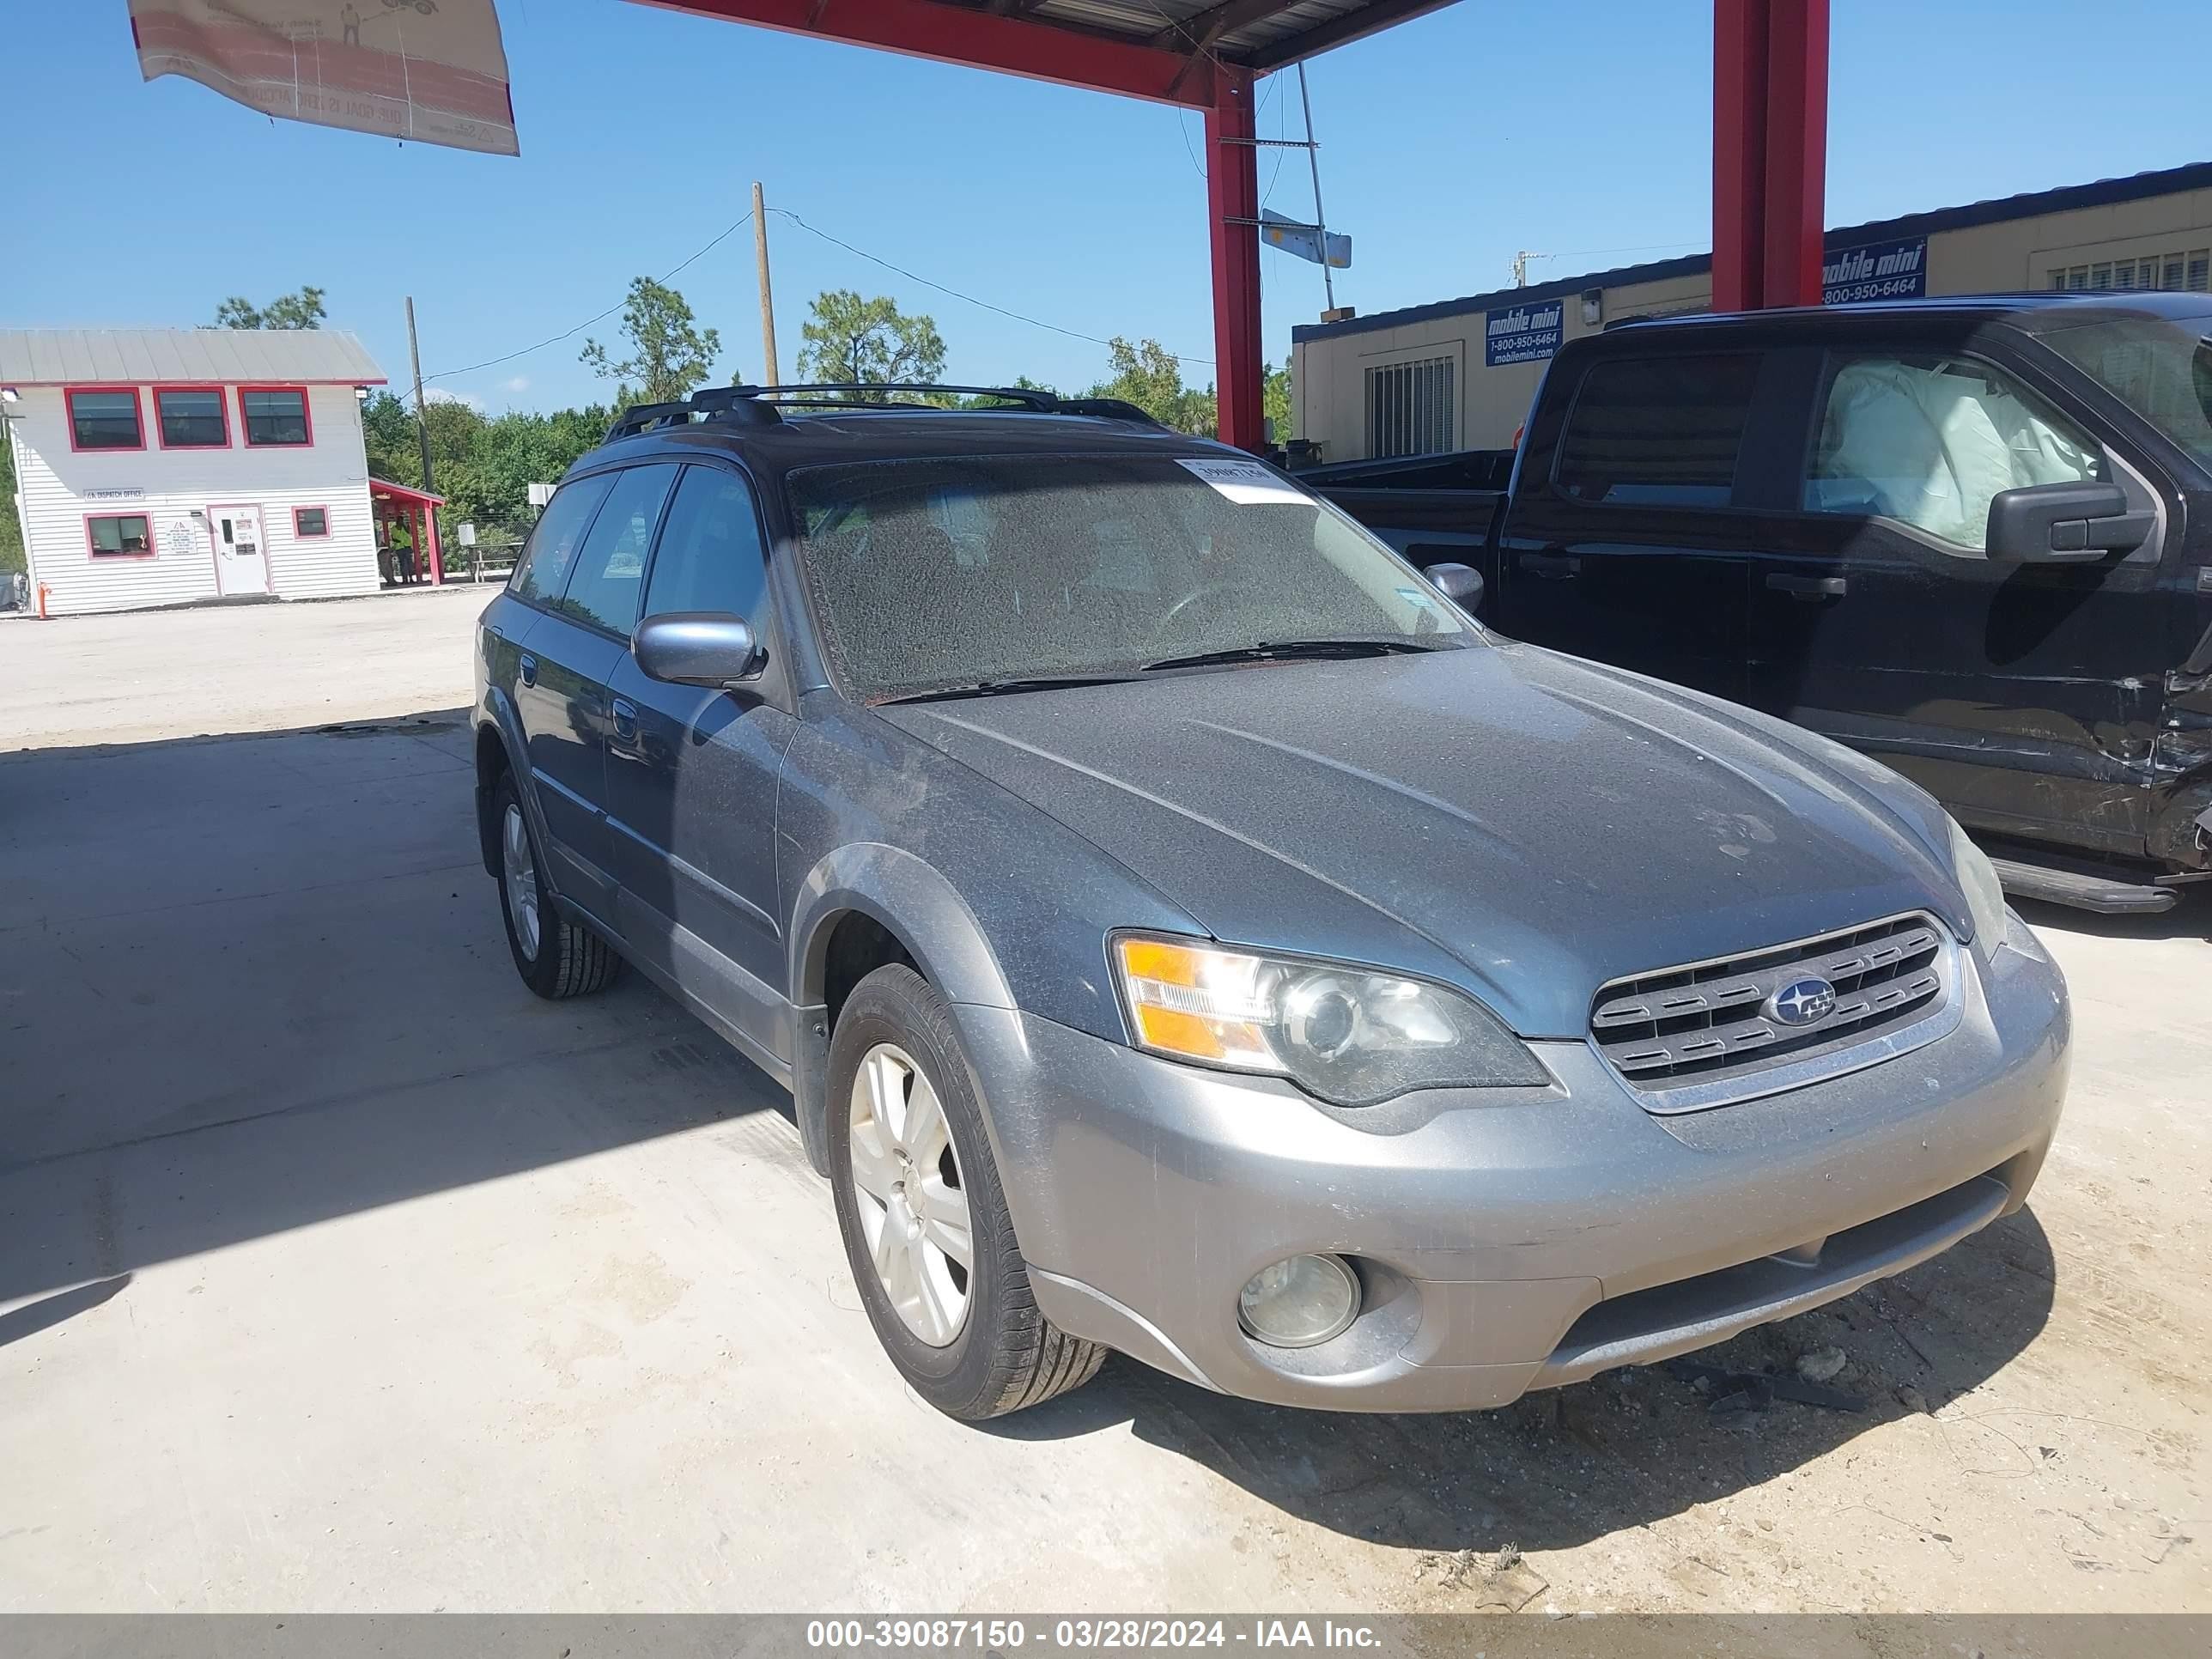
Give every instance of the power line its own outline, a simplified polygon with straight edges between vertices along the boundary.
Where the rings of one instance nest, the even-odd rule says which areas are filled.
[[[600,313],[568,330],[534,344],[478,362],[424,377],[426,384],[501,364],[568,339],[622,309],[629,301],[628,295]],[[694,253],[664,274],[659,280],[665,283],[683,271],[750,222],[753,214],[750,210]]]
[[[1113,341],[1026,315],[938,283],[816,228],[792,210],[773,206],[768,211],[785,217],[806,232],[874,264],[940,293],[1009,319],[1091,343],[1111,347]],[[1169,353],[1178,362],[1215,367],[1214,360],[1199,356]]]

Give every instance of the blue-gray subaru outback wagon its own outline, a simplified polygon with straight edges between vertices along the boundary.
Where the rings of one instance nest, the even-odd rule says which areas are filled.
[[[1292,1405],[1408,1412],[1487,1407],[1816,1306],[1928,1257],[2024,1203],[2061,1112],[2070,1021],[2059,970],[2003,900],[1989,863],[1921,789],[1841,746],[1717,700],[1497,637],[1472,622],[1474,572],[1415,569],[1278,471],[1115,404],[1012,392],[955,408],[871,404],[881,388],[732,389],[631,410],[562,483],[481,628],[477,716],[480,836],[521,978],[546,998],[594,991],[626,960],[791,1090],[804,1148],[827,1180],[862,1303],[890,1361],[926,1400],[968,1419],[1030,1406],[1086,1381],[1111,1349],[1212,1389]]]

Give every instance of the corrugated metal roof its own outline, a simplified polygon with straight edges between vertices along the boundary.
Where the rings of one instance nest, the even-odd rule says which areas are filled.
[[[964,9],[987,9],[1075,32],[1149,44],[1158,49],[1182,54],[1201,54],[1265,72],[1449,3],[1450,0],[945,0]]]
[[[32,329],[0,331],[0,382],[14,386],[191,382],[383,385],[386,379],[353,333],[335,330]]]

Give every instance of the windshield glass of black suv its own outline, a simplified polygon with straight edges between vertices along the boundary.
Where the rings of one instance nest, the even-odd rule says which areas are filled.
[[[1448,601],[1408,566],[1346,519],[1257,464],[1217,458],[1029,455],[880,462],[798,470],[787,480],[811,589],[841,681],[862,698],[1054,677],[1134,672],[1149,662],[1263,645],[1342,641],[1407,648],[1469,643],[1476,637]]]

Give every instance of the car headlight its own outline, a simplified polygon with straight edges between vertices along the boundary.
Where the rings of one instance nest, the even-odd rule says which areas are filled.
[[[1364,1105],[1419,1088],[1544,1086],[1550,1074],[1493,1014],[1462,995],[1435,985],[1345,964],[1241,951],[1184,940],[1131,936],[1114,940],[1115,962],[1137,1045],[1153,1053],[1243,1072],[1282,1076],[1323,1099],[1342,1105]]]
[[[1949,824],[1953,862],[1972,917],[1975,939],[1985,953],[1994,951],[2008,936],[2007,906],[2001,882],[1989,857],[1973,842],[1954,819]]]

